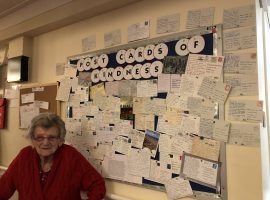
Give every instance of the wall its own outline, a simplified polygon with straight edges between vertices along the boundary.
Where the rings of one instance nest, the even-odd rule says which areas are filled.
[[[180,13],[180,31],[185,31],[185,22],[188,10],[199,8],[203,8],[215,6],[215,15],[214,24],[222,23],[223,8],[230,8],[254,3],[254,0],[191,0],[187,1],[181,0],[170,0],[166,1],[158,0],[146,0],[135,4],[68,26],[47,33],[33,38],[33,51],[32,64],[30,76],[30,82],[45,83],[57,82],[57,78],[54,76],[56,63],[65,62],[67,57],[81,53],[81,40],[91,35],[96,34],[96,42],[97,46],[96,50],[104,48],[103,39],[103,33],[120,28],[122,32],[122,44],[127,43],[127,29],[128,25],[148,19],[151,20],[151,37],[156,37],[161,36],[156,34],[156,21],[157,17],[169,14]],[[260,148],[250,147],[243,147],[231,145],[227,145],[226,157],[227,159],[227,170],[228,200],[257,200],[262,199],[261,171]],[[29,143],[24,137],[25,131],[18,129],[19,120],[19,113],[17,108],[10,108],[8,112],[8,127],[4,130],[0,130],[0,165],[8,166],[21,148]],[[107,191],[136,200],[166,200],[167,198],[165,193],[119,183],[112,181],[107,181]]]

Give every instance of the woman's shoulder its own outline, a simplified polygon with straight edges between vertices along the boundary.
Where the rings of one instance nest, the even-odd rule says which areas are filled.
[[[62,152],[66,153],[70,155],[71,154],[78,154],[79,153],[76,148],[72,146],[67,144],[64,144],[61,146]]]
[[[76,150],[74,147],[68,144],[63,144],[61,147],[66,151],[72,151]]]
[[[61,149],[62,154],[61,152],[60,154],[65,157],[66,155],[69,159],[72,158],[76,160],[78,159],[82,159],[84,158],[80,152],[74,147],[70,145],[66,144],[63,144],[61,147],[62,151]]]
[[[33,153],[33,147],[29,145],[30,146],[27,146],[21,149],[19,154],[28,154]]]
[[[28,159],[34,155],[34,151],[33,147],[29,145],[30,146],[23,147],[19,152],[16,157],[18,161],[19,160],[23,160]]]

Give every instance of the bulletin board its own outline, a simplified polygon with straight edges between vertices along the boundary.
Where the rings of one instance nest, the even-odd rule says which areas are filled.
[[[58,88],[58,84],[56,83],[54,83],[50,84],[36,84],[29,86],[24,86],[20,88],[20,106],[24,105],[28,105],[32,103],[32,102],[22,104],[22,95],[25,95],[33,93],[34,97],[34,101],[38,101],[48,103],[48,109],[47,109],[40,107],[39,112],[49,112],[57,114],[60,114],[60,101],[59,103],[56,99],[57,90]]]
[[[160,62],[164,62],[164,57],[148,59],[141,61],[134,60],[129,63],[125,62],[120,64],[121,58],[120,51],[128,51],[138,49],[141,47],[145,48],[149,47],[152,52],[154,50],[149,46],[154,45],[160,45],[161,49],[164,45],[169,48],[165,56],[179,56],[180,58],[177,64],[184,67],[187,61],[187,54],[181,56],[181,50],[186,51],[190,51],[185,48],[187,44],[185,39],[192,40],[194,36],[199,35],[205,41],[204,46],[200,51],[195,53],[206,55],[216,55],[214,56],[222,55],[222,39],[221,41],[222,28],[221,24],[209,27],[205,27],[195,30],[163,36],[157,38],[138,41],[116,47],[104,49],[99,51],[81,54],[68,57],[68,63],[77,67],[78,73],[83,72],[89,72],[92,87],[93,86],[103,82],[108,82],[119,81],[127,79],[136,80],[149,80],[157,78],[158,74],[161,73]],[[226,194],[226,148],[224,144],[221,145],[219,160],[222,163],[219,170],[217,187],[213,188],[193,182],[191,184],[193,190],[199,192],[204,192],[213,194],[212,199],[218,199],[221,195],[223,199],[227,199]],[[126,77],[123,75],[123,71],[130,67],[130,63],[133,67],[137,64],[143,66],[145,71],[137,76],[131,76]],[[151,180],[143,179],[143,185],[136,184],[135,185],[153,189],[162,190],[164,191],[164,184],[159,184]],[[97,67],[92,68],[91,65],[99,62],[98,58],[102,58],[101,62],[105,61],[107,65],[97,69]],[[166,93],[159,93],[157,98],[166,98]],[[183,69],[177,69],[176,73],[181,74]],[[152,65],[155,70],[151,70],[150,65]],[[155,160],[159,157],[158,151]],[[131,184],[135,184],[126,182],[123,183]],[[115,73],[114,72],[109,69],[114,69]],[[155,127],[157,122],[155,118]],[[129,56],[125,59],[128,60]],[[101,77],[100,74],[104,74]],[[102,56],[106,55],[106,57]]]

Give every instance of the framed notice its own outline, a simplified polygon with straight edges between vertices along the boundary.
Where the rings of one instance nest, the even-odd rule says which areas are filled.
[[[180,175],[181,176],[190,180],[196,183],[207,186],[213,188],[217,188],[217,185],[219,177],[220,166],[220,162],[212,160],[207,159],[190,154],[184,152],[182,160],[182,163]]]

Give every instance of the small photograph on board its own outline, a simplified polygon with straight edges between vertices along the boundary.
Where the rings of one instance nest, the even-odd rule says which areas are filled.
[[[188,56],[165,56],[163,60],[163,69],[162,73],[167,74],[179,74],[181,75],[185,73],[187,61],[188,60]]]
[[[133,109],[133,98],[131,97],[120,97],[120,105],[121,103],[120,110],[120,119],[125,120],[134,120]]]
[[[159,132],[146,129],[145,133],[145,137],[143,143],[143,149],[148,149],[150,151],[151,155],[151,156],[155,157],[158,145],[159,137],[160,139],[160,134]]]

